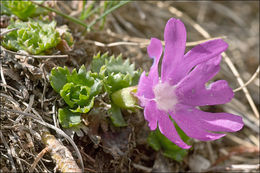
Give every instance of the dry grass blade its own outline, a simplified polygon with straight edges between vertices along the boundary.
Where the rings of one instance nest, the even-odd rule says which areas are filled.
[[[240,86],[244,88],[242,89],[251,107],[253,111],[255,116],[258,118],[259,118],[259,113],[255,104],[246,86],[244,86],[245,84],[239,74],[236,68],[231,60],[226,54],[225,52],[223,53],[222,54],[222,55],[224,59],[224,60],[230,68],[237,80]]]
[[[251,165],[247,164],[236,164],[238,165],[233,164],[235,165],[224,166],[226,165],[222,166],[217,166],[209,169],[203,172],[213,172],[211,171],[216,172],[227,171],[231,172],[229,171],[233,171],[240,172],[238,171],[249,172],[255,170],[259,170],[260,166],[260,164]]]
[[[10,32],[14,31],[15,30],[20,29],[18,28],[11,28],[13,29],[4,30],[4,31],[0,33],[0,38],[9,33]]]
[[[105,47],[112,47],[125,45],[130,46],[135,46],[146,47],[150,44],[150,40],[148,39],[144,39],[138,38],[139,40],[143,40],[143,42],[138,42],[124,41],[109,43],[107,44],[92,40],[85,40],[86,43],[90,43],[96,45],[96,46]],[[215,37],[208,39],[202,40],[191,42],[187,42],[186,45],[187,47],[194,46],[195,46],[204,42],[216,39],[225,38],[225,36],[221,36],[223,37]],[[162,41],[162,45],[165,45],[165,43],[166,42]]]
[[[49,147],[45,147],[37,156],[29,171],[30,173],[33,172],[37,164],[44,155],[45,153],[49,151]]]
[[[67,58],[70,56],[66,55],[30,55],[16,52],[8,50],[1,46],[1,49],[6,52],[14,55],[19,55],[29,57],[42,59],[53,58]]]
[[[6,141],[3,135],[1,129],[0,131],[0,138],[8,152],[7,152],[9,159],[9,160],[11,163],[12,168],[12,172],[16,172],[17,171],[15,166],[13,158],[11,152],[11,150]]]
[[[6,86],[7,85],[4,75],[2,65],[2,61],[0,61],[0,71],[1,79],[3,83],[5,86],[4,85],[5,91],[7,91]]]
[[[81,172],[81,169],[79,169],[75,161],[72,161],[72,156],[69,150],[64,146],[52,135],[46,130],[44,131],[43,131],[41,135],[43,143],[51,148],[51,153],[53,157],[57,164],[57,167],[63,172],[71,172],[69,171],[77,172]],[[82,170],[84,170],[84,166],[83,162],[82,157],[76,145],[72,139],[60,129],[52,125],[45,122],[41,119],[36,116],[35,115],[22,112],[8,109],[2,108],[2,111],[7,112],[11,112],[21,114],[28,117],[33,118],[33,120],[41,124],[42,125],[52,129],[67,139],[71,144],[75,150],[76,154],[77,154],[81,164]],[[68,156],[71,156],[68,160],[64,159]],[[59,155],[61,154],[66,154],[64,155]],[[68,161],[68,163],[66,162],[64,161]],[[55,148],[52,147],[57,147]],[[74,168],[72,169],[69,168]]]
[[[260,69],[260,67],[259,65],[256,71],[248,81],[242,86],[238,88],[233,90],[235,92],[237,92],[241,90],[248,85],[256,78],[259,73]]]

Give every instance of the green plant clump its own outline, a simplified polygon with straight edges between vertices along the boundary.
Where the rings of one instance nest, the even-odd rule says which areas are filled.
[[[59,93],[64,100],[68,106],[62,110],[60,107],[58,116],[59,120],[63,127],[70,127],[78,125],[81,122],[80,117],[80,113],[87,113],[92,108],[94,104],[94,100],[95,96],[99,94],[102,88],[101,81],[93,77],[90,71],[87,72],[84,64],[77,72],[75,68],[71,74],[67,67],[60,67],[52,69],[50,79],[50,83],[54,90]]]
[[[119,127],[126,126],[126,123],[123,118],[120,108],[133,110],[139,106],[136,105],[137,101],[131,93],[136,92],[136,87],[129,87],[134,86],[138,84],[138,82],[141,72],[140,70],[135,70],[135,64],[130,64],[129,59],[123,60],[121,54],[117,57],[111,56],[109,58],[108,53],[102,55],[98,54],[92,58],[91,70],[97,75],[99,79],[103,81],[105,92],[109,95],[111,102],[110,101],[111,107],[109,111],[111,120],[115,126]]]
[[[129,109],[134,110],[136,101],[129,93],[136,90],[136,87],[127,88],[137,84],[140,75],[140,71],[136,71],[134,65],[129,63],[129,60],[124,61],[121,56],[116,57],[112,56],[108,56],[108,53],[101,55],[99,53],[94,57],[89,71],[87,71],[84,65],[77,72],[75,68],[71,74],[67,67],[62,68],[60,67],[52,69],[50,77],[50,82],[55,91],[59,93],[68,106],[65,108],[60,108],[58,116],[60,122],[63,127],[70,127],[78,125],[81,121],[80,118],[80,114],[89,112],[94,105],[94,99],[100,94],[107,93],[110,99],[109,103],[106,103],[111,106],[110,110],[108,112],[113,124],[118,127],[127,126],[122,116],[120,108]]]
[[[4,38],[2,42],[2,45],[6,48],[10,50],[18,51],[19,50],[24,50],[31,54],[35,54],[34,55],[43,53],[48,50],[57,46],[61,39],[59,34],[56,30],[56,23],[57,22],[53,21],[49,23],[45,23],[41,21],[35,21],[31,20],[27,22],[23,22],[18,20],[16,21],[11,21],[11,24],[6,28],[10,29],[15,28],[20,28],[17,30],[15,30],[7,34]]]
[[[5,14],[10,15],[12,14],[18,17],[19,19],[24,20],[28,20],[29,17],[31,17],[35,16],[44,12],[44,10],[36,5],[30,1],[22,0],[5,0],[1,1],[1,14]]]

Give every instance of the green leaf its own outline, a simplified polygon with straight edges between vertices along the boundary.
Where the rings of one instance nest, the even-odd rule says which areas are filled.
[[[148,138],[148,142],[151,147],[155,150],[157,151],[161,150],[165,156],[180,162],[180,161],[184,160],[183,159],[187,154],[187,150],[181,148],[172,142],[160,132],[158,128],[155,131],[151,132]],[[187,142],[189,138],[190,137],[187,137],[185,133],[175,124],[176,129],[178,133],[184,142]]]
[[[100,73],[100,70],[103,65],[105,65],[105,60],[108,56],[108,53],[106,53],[101,56],[99,52],[98,54],[94,56],[91,64],[91,70],[96,73]]]
[[[132,78],[132,82],[131,86],[133,86],[138,85],[138,84],[142,71],[143,70],[139,69],[136,71],[135,70]]]
[[[78,71],[78,73],[74,68],[70,76],[68,76],[68,82],[72,82],[72,83],[80,85],[89,86],[89,87],[93,85],[94,83],[94,79],[95,78],[91,77],[90,73],[92,72],[88,71],[87,73],[85,66],[83,64]]]
[[[103,86],[101,81],[98,79],[94,79],[94,84],[91,86],[90,97],[94,97],[100,93],[102,89],[102,85]]]
[[[8,29],[16,28],[20,28],[17,30],[15,30],[5,35],[1,43],[6,48],[10,50],[16,51],[21,50],[27,51],[28,53],[36,55],[37,54],[42,54],[57,46],[61,39],[59,34],[56,30],[56,22],[54,21],[46,23],[41,21],[33,20],[31,20],[27,22],[22,22],[18,20],[9,22],[11,23],[8,27]]]
[[[107,75],[109,76],[104,79],[105,87],[108,93],[112,93],[123,88],[129,87],[131,84],[131,76],[128,74],[126,75],[119,73],[115,74],[113,74]]]
[[[51,72],[50,79],[49,78],[50,82],[50,83],[54,90],[59,93],[60,91],[67,82],[67,76],[71,74],[70,73],[67,67],[61,68],[63,67],[56,67],[58,68],[53,68]]]
[[[68,108],[61,109],[61,107],[58,111],[58,117],[59,121],[62,126],[62,127],[67,128],[79,125],[81,122],[81,117],[80,113],[75,113],[71,112]]]
[[[108,53],[102,54],[102,56],[99,52],[97,55],[93,57],[93,60],[91,64],[91,68],[92,72],[97,73],[99,77],[99,79],[103,80],[105,90],[110,94],[114,92],[123,88],[135,85],[138,83],[141,72],[140,70],[135,70],[135,66],[134,64],[130,64],[129,59],[123,60],[121,55],[117,56],[118,57],[112,56],[108,56]]]
[[[113,103],[114,103],[121,108],[126,109],[136,110],[135,109],[138,104],[138,99],[132,94],[135,93],[137,91],[137,87],[135,85],[134,87],[130,87],[124,88],[113,93],[111,96]]]
[[[67,104],[72,108],[76,105],[82,106],[86,106],[88,103],[89,98],[90,94],[90,88],[86,86],[78,85],[77,85],[73,83],[66,83],[63,87],[61,91],[60,92],[61,97],[62,97]]]
[[[92,99],[87,101],[88,102],[85,102],[84,106],[79,106],[75,109],[70,109],[70,111],[75,112],[82,113],[86,113],[90,111],[90,110],[94,105],[94,96]]]
[[[71,75],[68,76],[68,82],[72,82],[72,83],[80,85],[87,86],[90,88],[91,88],[90,93],[89,93],[91,98],[97,95],[101,92],[102,88],[102,82],[97,78],[99,77],[89,71],[87,72],[85,67],[83,64],[80,69],[79,69],[77,74],[76,69],[73,70]]]
[[[112,103],[111,102],[111,107],[108,112],[110,114],[110,118],[114,126],[118,127],[122,127],[127,126],[127,124],[124,119],[122,115],[121,111],[119,107]]]
[[[102,82],[98,79],[94,79],[95,74],[92,74],[89,70],[87,73],[85,66],[83,65],[78,71],[78,73],[75,68],[70,75],[70,73],[67,67],[62,68],[60,67],[52,69],[52,71],[50,77],[50,82],[55,91],[59,92],[60,95],[64,100],[69,107],[71,112],[85,113],[89,112],[92,107],[93,107],[94,103],[95,96],[99,94],[102,89]]]
[[[120,55],[116,57],[112,56],[108,59],[106,59],[106,66],[107,72],[108,74],[115,73],[115,74],[119,73],[126,74],[130,74],[130,76],[133,76],[135,70],[135,66],[134,64],[130,64],[129,59],[124,60],[122,59],[122,55]]]
[[[37,6],[32,3],[33,2],[27,1],[11,0],[5,1],[5,0],[0,2],[2,7],[3,5],[4,9],[8,9],[9,13],[16,15],[19,18],[23,20],[25,20],[34,15],[36,10]]]

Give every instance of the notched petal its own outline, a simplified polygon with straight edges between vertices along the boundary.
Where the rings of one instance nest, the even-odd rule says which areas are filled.
[[[144,116],[146,120],[147,120],[149,124],[147,125],[149,126],[151,130],[155,130],[157,127],[157,122],[161,112],[158,109],[157,111],[156,104],[154,101],[149,101],[146,105],[144,111]]]
[[[145,71],[141,74],[141,78],[140,76],[138,87],[136,96],[137,96],[140,101],[141,106],[145,106],[147,101],[146,100],[154,98],[154,94],[152,89],[153,83],[153,81],[148,78],[149,77],[145,75]]]
[[[172,117],[183,131],[185,132],[187,136],[203,141],[215,140],[225,136],[225,134],[213,133],[208,131],[228,132],[232,132],[240,130],[243,126],[243,122],[241,117],[234,115],[226,113],[212,113],[204,112],[192,107],[184,105],[179,104],[178,106],[178,110],[176,112],[172,112],[170,113]]]
[[[162,70],[161,77],[163,82],[168,80],[171,84],[175,84],[177,79],[180,74],[174,74],[174,70],[179,64],[182,60],[184,55],[186,44],[186,29],[184,25],[181,21],[177,19],[172,18],[167,22],[164,33],[165,45],[165,49],[164,56],[162,62]]]
[[[160,40],[156,38],[151,38],[151,41],[148,47],[147,48],[148,55],[152,58],[156,59],[156,61],[159,61],[161,56],[162,52],[163,49],[162,44]]]
[[[180,137],[174,126],[173,122],[170,119],[166,113],[162,114],[161,114],[158,121],[159,127],[159,129],[164,136],[165,136],[171,141],[180,147],[184,149],[188,149],[192,146],[187,145]]]

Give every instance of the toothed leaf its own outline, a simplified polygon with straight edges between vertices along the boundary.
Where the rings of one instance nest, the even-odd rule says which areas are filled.
[[[71,112],[86,113],[92,108],[94,104],[94,100],[95,96],[99,94],[102,88],[102,84],[100,80],[96,78],[92,77],[93,76],[89,70],[87,73],[85,66],[83,65],[77,72],[75,68],[72,72],[73,73],[69,73],[67,67],[63,68],[53,69],[50,77],[50,81],[52,86],[55,90],[55,91],[59,92],[61,96],[69,107]]]
[[[130,64],[129,59],[125,60],[123,60],[121,55],[117,56],[118,57],[112,56],[108,56],[108,53],[102,54],[102,56],[99,52],[97,55],[93,57],[93,60],[91,66],[91,70],[94,72],[99,74],[99,78],[103,79],[105,88],[108,93],[112,93],[120,89],[134,85],[137,85],[140,75],[140,70],[136,71],[135,68],[134,64]]]
[[[105,65],[105,60],[108,56],[108,53],[106,53],[101,56],[99,52],[98,54],[94,56],[91,64],[91,70],[96,73],[99,73],[102,66]]]
[[[6,12],[4,13],[10,14],[8,15],[13,14],[17,16],[17,17],[23,20],[25,20],[29,17],[33,16],[35,14],[37,7],[36,5],[29,1],[9,0],[7,1],[3,0],[5,1],[1,1],[1,7],[2,5],[5,10],[6,8]],[[2,10],[2,7],[1,8]]]
[[[16,51],[21,50],[27,51],[28,53],[36,55],[37,54],[43,54],[44,52],[49,50],[57,46],[61,39],[59,34],[56,30],[56,23],[57,22],[53,21],[49,23],[45,23],[41,21],[37,21],[31,20],[27,22],[22,22],[18,20],[16,21],[11,21],[11,24],[6,28],[10,29],[15,28],[20,28],[17,30],[15,30],[5,35],[1,43],[6,48],[10,50]]]
[[[108,93],[112,93],[123,88],[130,86],[132,81],[131,76],[128,74],[126,75],[119,73],[115,74],[112,74],[108,75],[106,79],[105,80],[105,86]]]

